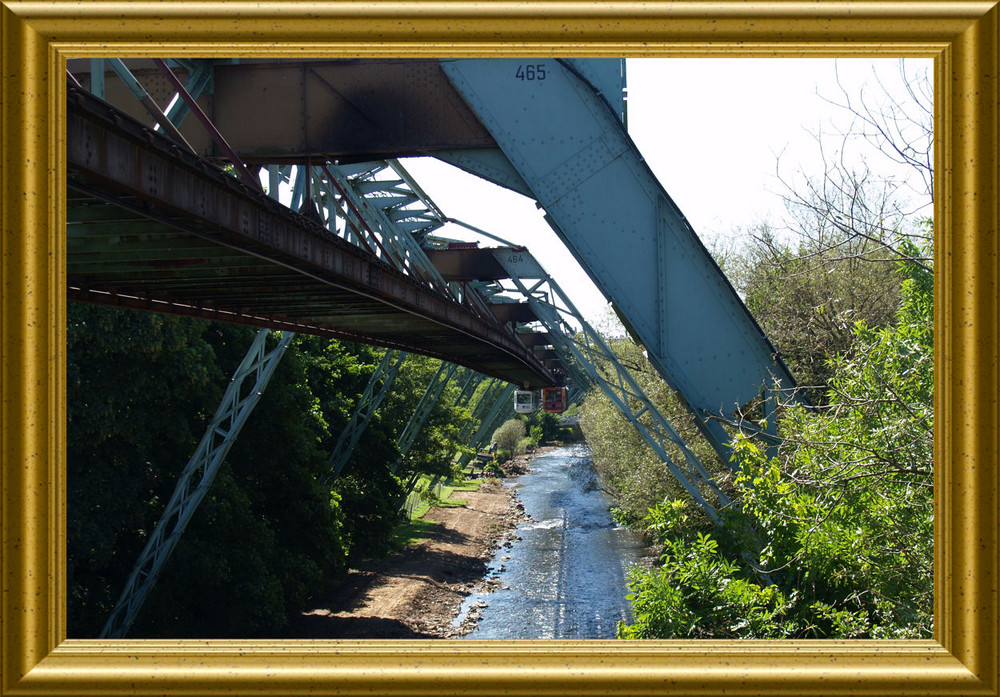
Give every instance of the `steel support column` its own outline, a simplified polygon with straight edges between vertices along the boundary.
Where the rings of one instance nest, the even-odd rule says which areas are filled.
[[[498,263],[504,268],[515,287],[527,300],[535,315],[544,325],[563,365],[569,369],[583,371],[591,383],[596,383],[617,408],[633,425],[676,480],[715,523],[719,523],[718,507],[705,499],[706,492],[711,492],[721,508],[731,502],[717,485],[709,472],[651,400],[600,335],[583,318],[568,297],[525,248],[494,248],[492,252]],[[687,466],[682,469],[668,453],[668,444],[679,452]],[[565,318],[571,318],[582,327],[578,332],[567,326]]]
[[[402,364],[408,356],[406,352],[391,350],[386,352],[377,368],[373,373],[348,423],[341,432],[328,460],[328,482],[338,477],[373,415],[389,392]]]
[[[655,177],[623,127],[619,104],[622,85],[620,70],[608,62],[582,60],[524,59],[442,60],[445,73],[500,146],[546,212],[546,219],[605,295],[613,300],[625,325],[647,350],[652,364],[696,414],[705,413],[727,418],[758,395],[762,385],[794,388],[793,379],[772,346],[673,201]],[[528,79],[525,64],[531,63],[533,79]]]
[[[120,638],[125,636],[198,506],[206,494],[221,464],[261,396],[294,334],[286,331],[274,349],[267,351],[265,341],[270,330],[263,329],[258,334],[234,375],[213,418],[194,453],[184,468],[166,508],[128,578],[125,587],[101,633],[99,638]],[[255,382],[248,392],[242,389],[245,381],[252,376]]]
[[[501,389],[497,395],[488,402],[489,408],[482,420],[469,441],[469,445],[477,451],[485,445],[502,422],[501,420],[506,416],[505,409],[511,407],[513,395],[518,385],[510,383]],[[467,453],[463,453],[459,460],[459,466],[464,468],[473,455]]]
[[[393,466],[393,472],[398,467],[399,463],[408,452],[432,410],[439,400],[445,388],[459,366],[443,362],[432,378],[407,424],[397,440],[397,445],[400,455],[400,460]]]

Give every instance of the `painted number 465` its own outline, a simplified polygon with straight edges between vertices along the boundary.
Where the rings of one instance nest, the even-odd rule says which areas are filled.
[[[524,81],[540,81],[546,79],[546,70],[543,64],[526,65],[522,64],[518,66],[515,74],[515,78]]]

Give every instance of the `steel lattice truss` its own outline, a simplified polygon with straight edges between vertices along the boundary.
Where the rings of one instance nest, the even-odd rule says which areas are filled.
[[[280,201],[283,186],[291,189],[291,207],[312,215],[330,231],[388,261],[400,271],[475,309],[482,316],[489,316],[484,300],[476,294],[472,298],[463,286],[446,283],[421,248],[420,242],[447,220],[397,160],[390,160],[345,167],[325,163],[319,166],[268,166],[268,195]],[[285,332],[274,351],[263,353],[267,329],[261,331],[246,354],[199,446],[181,474],[172,497],[147,546],[143,550],[101,634],[102,638],[122,638],[128,631],[239,432],[258,400],[294,333]],[[339,475],[376,410],[387,396],[407,354],[397,350],[388,350],[372,375],[346,427],[341,431],[328,461],[330,481]],[[120,59],[108,62],[157,122],[156,130],[164,130],[186,146],[177,129],[195,103],[176,97],[166,111],[161,111]],[[406,453],[458,366],[443,362],[397,442],[401,455]],[[496,379],[497,390],[487,390],[480,402],[487,409],[472,440],[476,444],[489,437],[513,390],[513,384],[504,389]],[[177,85],[177,97],[196,97],[208,86],[212,72],[209,64],[195,61],[186,86]],[[469,371],[458,402],[467,403],[484,376]],[[244,380],[253,373],[257,380],[248,394],[240,396]],[[247,177],[248,170],[233,153],[234,172]],[[224,147],[229,148],[209,122],[208,127]],[[93,73],[103,75],[103,63],[95,63]]]
[[[526,299],[539,320],[546,328],[563,365],[578,379],[598,386],[619,410],[633,425],[678,482],[714,522],[720,523],[718,510],[731,503],[706,467],[691,450],[676,430],[659,410],[599,333],[589,325],[558,285],[523,248],[493,248],[494,256],[508,273],[513,288],[508,288],[499,283],[483,284],[482,291],[498,299],[512,290]],[[670,454],[671,449],[679,453],[683,464],[678,464]]]
[[[400,368],[408,355],[404,352],[391,350],[386,352],[370,379],[355,409],[349,422],[341,432],[328,460],[328,480],[331,481],[339,475],[372,417],[390,391]]]
[[[483,447],[499,425],[499,419],[506,415],[505,407],[508,407],[513,396],[516,386],[512,384],[506,384],[499,380],[493,379],[482,392],[473,410],[473,418],[464,425],[459,435],[459,440],[467,444],[472,448],[477,450]],[[463,467],[468,464],[473,455],[469,452],[464,452],[459,459],[459,465]]]
[[[548,333],[562,366],[573,382],[572,401],[578,400],[587,386],[597,385],[634,426],[673,475],[713,521],[719,523],[719,509],[731,503],[711,475],[602,338],[581,316],[566,295],[525,249],[508,247],[492,250],[497,261],[509,275],[510,282],[448,283],[425,251],[431,234],[449,222],[463,225],[446,217],[396,159],[356,164],[271,165],[267,168],[269,196],[279,199],[290,190],[291,205],[338,236],[390,263],[396,270],[465,305],[481,317],[496,321],[489,304],[512,292],[523,297]],[[185,468],[170,503],[127,583],[101,637],[123,637],[251,410],[293,335],[287,332],[273,351],[264,353],[265,330],[259,334],[239,369],[201,444]],[[339,476],[369,421],[389,392],[407,354],[391,348],[384,355],[330,454],[328,480]],[[462,428],[461,439],[476,449],[483,447],[508,414],[515,386],[495,379],[481,390],[482,375],[468,371],[456,404],[467,405],[479,392],[472,419]],[[454,364],[442,363],[397,442],[401,456],[406,453],[458,367]],[[136,96],[164,129],[172,133],[189,110],[188,101],[177,99],[165,112],[160,112],[137,84]],[[725,462],[729,439],[720,424],[693,410],[694,419]],[[193,61],[186,89],[194,98],[209,84],[209,65]],[[240,398],[242,382],[253,373],[257,381],[249,393]],[[235,174],[246,177],[248,170],[233,154]],[[512,250],[529,263],[512,263]],[[118,62],[116,68],[127,82],[127,69]],[[459,461],[463,467],[471,456],[464,452]]]
[[[402,459],[409,451],[429,415],[439,400],[445,388],[459,367],[454,364],[442,362],[438,370],[432,378],[424,392],[421,399],[396,442],[400,458],[392,469],[393,473],[397,469]]]
[[[184,468],[166,508],[128,578],[125,587],[101,633],[100,638],[122,638],[132,625],[138,612],[197,508],[214,480],[220,466],[260,398],[280,359],[294,336],[292,332],[284,332],[276,347],[266,351],[266,338],[271,330],[263,329],[258,334],[234,375],[215,414],[194,453]],[[243,388],[250,377],[253,381],[248,390]]]

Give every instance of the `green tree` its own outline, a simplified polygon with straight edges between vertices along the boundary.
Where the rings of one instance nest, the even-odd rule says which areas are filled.
[[[761,446],[747,437],[736,440],[742,470],[735,483],[739,508],[728,513],[724,529],[707,531],[703,522],[689,517],[681,501],[658,504],[646,517],[647,531],[665,546],[660,568],[634,572],[631,581],[636,623],[619,628],[624,637],[712,636],[727,637],[913,638],[930,636],[932,627],[933,491],[932,480],[933,382],[932,275],[924,265],[901,261],[901,302],[893,325],[875,328],[859,321],[854,327],[852,352],[833,358],[829,406],[819,409],[788,407],[780,429],[784,440],[777,457],[769,458]],[[750,565],[740,551],[759,550],[760,567]]]
[[[832,240],[830,234],[812,238],[802,235],[797,248],[781,241],[767,225],[753,229],[750,240],[741,257],[730,264],[740,268],[735,276],[748,308],[776,347],[800,386],[814,403],[824,403],[833,371],[831,358],[849,353],[854,342],[853,327],[859,320],[876,327],[891,324],[899,301],[899,285],[892,273],[886,273],[884,246],[850,234]]]
[[[71,304],[68,329],[69,375],[68,533],[69,629],[72,636],[94,636],[103,625],[137,557],[218,402],[227,378],[253,339],[253,329],[145,313]],[[346,549],[340,500],[317,482],[325,464],[325,425],[308,383],[308,362],[297,344],[293,344],[236,443],[139,615],[132,636],[249,637],[275,635],[310,596],[327,588],[344,566]]]
[[[685,497],[684,490],[634,426],[598,387],[588,393],[580,411],[580,423],[587,443],[591,449],[594,465],[605,487],[616,501],[615,516],[622,523],[639,527],[648,509],[663,500]],[[726,489],[731,488],[731,474],[727,465],[722,462],[695,426],[688,411],[677,394],[672,390],[651,365],[641,346],[626,338],[609,338],[608,342],[623,366],[627,368],[650,400],[673,426],[700,460],[713,471],[717,481]],[[685,455],[668,443],[668,455],[676,462],[682,462]],[[652,427],[652,418],[647,415],[641,418],[645,424]],[[608,372],[609,379],[614,380],[607,366],[599,366],[600,370]],[[630,406],[637,411],[640,405],[636,402]]]
[[[454,455],[459,446],[459,433],[461,425],[468,416],[468,409],[454,406],[458,391],[458,385],[450,384],[445,388],[427,416],[407,454],[403,458],[396,474],[406,481],[411,481],[415,475],[449,476],[453,474]],[[393,420],[395,433],[401,434],[413,415],[422,396],[441,366],[441,360],[410,354],[397,380],[392,394],[387,401],[386,417]]]
[[[212,346],[202,338],[207,322],[72,303],[68,304],[67,361],[68,426],[67,433],[67,536],[68,628],[71,636],[94,636],[103,625],[152,526],[170,495],[177,473],[190,456],[221,394],[225,378],[216,363]]]
[[[341,534],[350,564],[365,558],[382,556],[390,550],[392,534],[399,522],[396,503],[403,495],[403,485],[390,469],[399,456],[395,443],[401,428],[397,419],[386,418],[387,410],[380,408],[373,416],[340,474],[332,483],[332,495],[342,513]],[[315,400],[314,408],[326,425],[321,444],[324,458],[328,457],[341,432],[347,425],[369,380],[382,358],[384,351],[370,346],[308,336],[302,343],[307,348],[307,379]],[[330,473],[325,458],[321,478],[326,479]]]
[[[524,421],[529,432],[536,445],[560,439],[562,428],[559,415],[541,410],[532,413],[524,415]]]

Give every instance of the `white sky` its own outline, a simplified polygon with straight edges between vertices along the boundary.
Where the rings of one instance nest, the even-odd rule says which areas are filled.
[[[783,176],[799,170],[819,175],[821,168],[815,133],[832,133],[831,123],[847,124],[845,112],[822,98],[843,102],[837,80],[855,97],[864,84],[873,94],[880,89],[873,78],[874,70],[899,100],[907,97],[900,83],[898,62],[894,59],[754,59],[708,58],[700,59],[628,59],[627,64],[629,133],[658,179],[708,246],[715,237],[736,235],[738,230],[765,220],[779,226],[785,213],[775,172],[779,154]],[[432,159],[408,160],[403,163],[444,213],[529,248],[592,324],[600,324],[607,311],[604,299],[541,218],[534,202]],[[873,156],[865,162],[874,171],[890,171],[892,165]],[[914,67],[930,70],[931,60],[907,62],[907,73]],[[437,234],[461,238],[457,232],[446,229]]]

